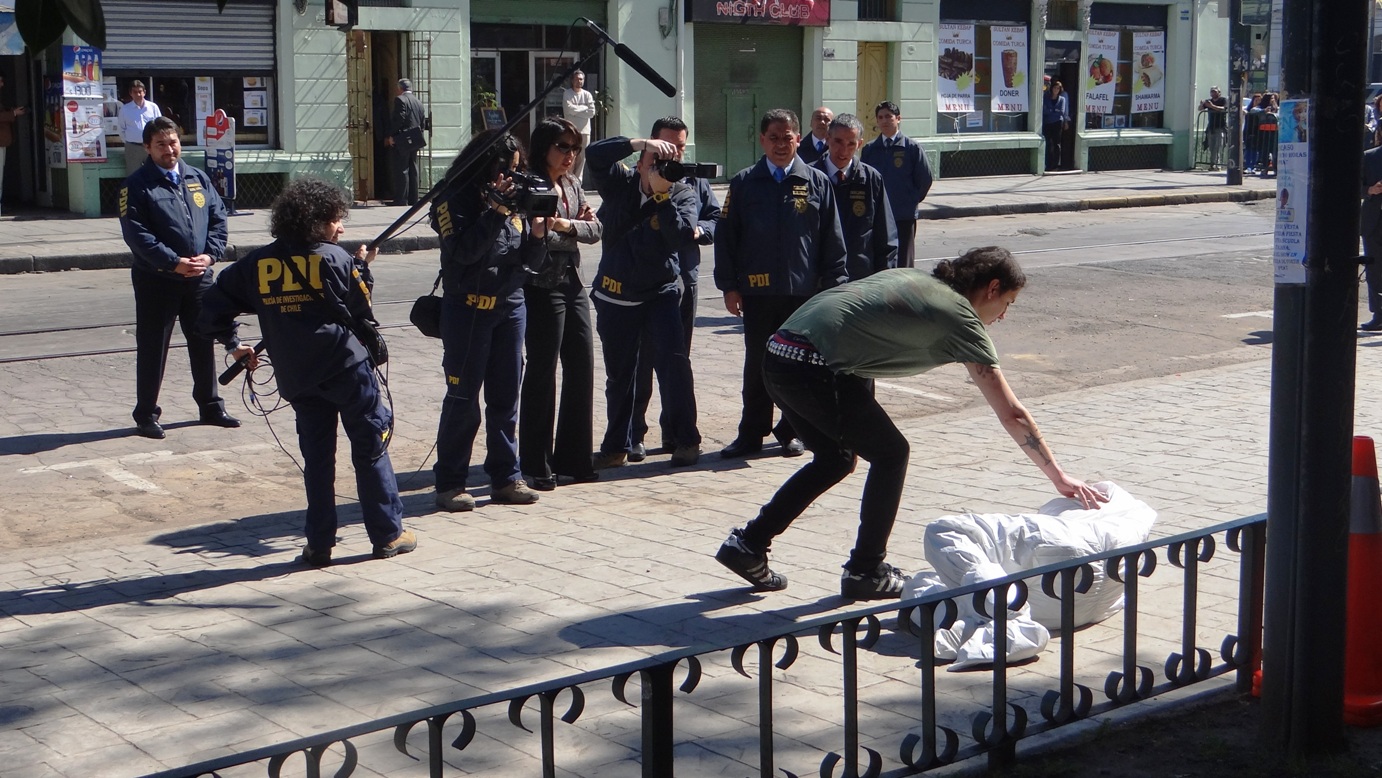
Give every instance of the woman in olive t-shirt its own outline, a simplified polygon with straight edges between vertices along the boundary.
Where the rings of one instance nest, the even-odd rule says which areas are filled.
[[[883,560],[899,505],[909,457],[909,444],[873,396],[873,378],[916,375],[947,363],[962,362],[1009,435],[1053,483],[1059,493],[1092,508],[1108,498],[1061,469],[1025,407],[1018,401],[1002,375],[986,326],[1002,319],[1027,280],[1009,250],[987,246],[938,264],[932,273],[910,268],[887,270],[817,294],[797,310],[769,342],[763,377],[768,390],[814,457],[788,480],[745,528],[733,530],[715,558],[761,590],[781,590],[788,582],[766,564],[769,546],[814,500],[854,470],[858,456],[871,463],[863,491],[858,539],[842,574],[842,596],[852,599],[884,599],[900,597],[905,574]]]

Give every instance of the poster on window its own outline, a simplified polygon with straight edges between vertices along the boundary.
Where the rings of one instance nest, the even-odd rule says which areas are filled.
[[[1085,112],[1099,114],[1112,114],[1116,86],[1116,82],[1119,35],[1117,31],[1100,32],[1091,30],[1088,39],[1084,96]]]
[[[937,82],[939,109],[941,113],[968,113],[974,111],[974,81],[975,25],[969,24],[941,23],[939,27],[938,49],[941,53],[937,60],[938,76]]]
[[[236,199],[235,154],[235,135],[236,121],[221,109],[216,109],[214,113],[204,119],[204,134],[206,145],[206,171],[210,177],[214,187],[222,199],[232,201]]]
[[[98,94],[96,98],[64,98],[63,113],[67,162],[75,163],[106,162],[106,136],[104,130],[104,101]]]
[[[99,50],[90,46],[65,46],[63,50],[63,59],[62,76],[64,97],[91,98],[102,98],[101,54]]]
[[[1162,30],[1155,32],[1133,32],[1133,59],[1132,114],[1164,111],[1164,88],[1165,34]]]
[[[1277,195],[1274,234],[1274,284],[1306,284],[1307,198],[1310,169],[1308,148],[1309,120],[1309,100],[1282,100],[1277,149]]]
[[[45,161],[50,169],[66,169],[65,130],[64,132],[62,85],[60,77],[56,79],[51,73],[44,73],[44,123],[43,130],[45,146]]]
[[[1024,113],[1028,112],[1028,93],[1027,82],[1028,49],[1027,28],[1023,26],[991,26],[991,35],[992,111]]]

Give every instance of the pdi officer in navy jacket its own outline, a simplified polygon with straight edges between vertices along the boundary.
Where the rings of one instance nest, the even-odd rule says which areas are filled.
[[[591,289],[606,368],[607,430],[595,459],[596,469],[625,465],[632,446],[632,424],[641,340],[650,340],[663,407],[668,411],[668,427],[677,444],[669,463],[675,467],[696,464],[701,452],[691,369],[682,326],[678,285],[681,248],[695,239],[698,199],[694,190],[685,184],[669,182],[658,173],[654,162],[677,157],[676,145],[663,140],[614,137],[592,144],[587,150],[588,169],[603,200],[597,216],[605,226],[600,263]],[[636,151],[641,155],[636,169],[630,169],[619,161]]]
[[[339,421],[349,439],[363,521],[375,558],[390,558],[416,549],[414,532],[402,529],[402,504],[386,447],[392,430],[392,411],[382,402],[374,368],[365,349],[343,321],[372,320],[369,272],[362,247],[354,259],[337,245],[350,204],[342,191],[320,179],[306,178],[291,182],[274,202],[270,226],[276,241],[245,256],[221,273],[206,295],[201,321],[201,331],[225,344],[233,358],[258,362],[251,349],[239,343],[235,316],[252,311],[257,315],[269,355],[274,358],[274,372],[280,395],[294,407],[308,504],[303,527],[307,542],[301,559],[318,568],[330,564],[336,537],[335,456]]]
[[[914,267],[915,255],[916,209],[927,195],[933,183],[933,177],[925,154],[918,142],[900,133],[900,110],[894,102],[883,101],[875,108],[875,117],[880,136],[864,146],[860,156],[862,161],[878,170],[883,176],[897,227],[899,244],[898,267]]]
[[[721,451],[721,457],[740,457],[759,451],[770,430],[782,445],[783,456],[799,456],[805,449],[785,417],[773,428],[773,404],[763,383],[762,370],[767,341],[802,303],[820,290],[847,282],[845,240],[836,210],[834,190],[827,176],[798,158],[799,122],[793,111],[772,108],[760,120],[760,144],[765,153],[759,162],[732,177],[722,211],[715,244],[715,284],[723,292],[726,309],[733,315],[743,317],[745,341],[742,414],[736,439]]]
[[[852,281],[895,266],[898,250],[897,231],[882,176],[877,170],[855,159],[863,132],[862,123],[853,114],[842,114],[831,121],[828,128],[829,150],[812,166],[827,174],[834,186],[838,211],[848,250],[847,273]]]
[[[193,381],[193,398],[198,403],[200,423],[224,427],[239,427],[241,422],[229,416],[217,391],[213,342],[196,331],[203,295],[213,280],[211,265],[223,257],[227,241],[227,212],[207,174],[182,162],[177,124],[166,117],[158,117],[144,126],[143,137],[148,159],[123,182],[118,201],[123,238],[134,255],[131,273],[136,312],[136,403],[132,414],[139,434],[157,440],[165,437],[158,400],[174,322],[179,320],[186,340]]]

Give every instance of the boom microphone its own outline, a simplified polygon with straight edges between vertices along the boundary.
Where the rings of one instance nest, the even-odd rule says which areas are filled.
[[[587,28],[606,43],[612,46],[617,57],[632,68],[668,97],[675,97],[677,90],[656,71],[627,46],[618,42],[594,22],[588,19],[584,19]]]
[[[250,359],[252,355],[247,355],[238,359],[227,368],[218,378],[218,383],[222,386],[226,386],[247,368]],[[253,353],[257,354],[263,351],[267,343],[267,339],[261,339],[254,348]]]

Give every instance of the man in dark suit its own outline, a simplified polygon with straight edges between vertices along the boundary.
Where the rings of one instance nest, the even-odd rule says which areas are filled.
[[[1361,213],[1361,229],[1365,256],[1372,260],[1365,268],[1369,312],[1373,315],[1370,320],[1358,326],[1360,330],[1371,332],[1382,331],[1382,147],[1376,147],[1365,152],[1363,156],[1363,178],[1364,200]]]
[[[414,205],[418,199],[418,188],[417,153],[426,144],[422,141],[425,118],[425,108],[411,90],[411,82],[405,78],[397,82],[397,91],[390,116],[388,131],[384,144],[392,150],[395,187],[393,191],[393,205]]]
[[[830,149],[812,166],[827,174],[835,188],[835,200],[848,251],[846,265],[848,277],[852,281],[895,266],[898,251],[896,226],[882,176],[878,171],[854,158],[860,144],[864,129],[859,119],[850,113],[838,115],[829,125]]]
[[[864,146],[860,155],[861,161],[878,170],[883,176],[889,200],[892,206],[898,235],[898,267],[913,267],[915,254],[916,209],[928,194],[933,178],[925,153],[918,143],[900,132],[900,110],[895,103],[885,101],[878,104],[875,111],[875,120],[880,133],[879,137]]]
[[[182,162],[178,126],[168,117],[157,117],[144,126],[143,136],[147,159],[123,182],[119,197],[119,213],[123,236],[133,255],[131,274],[135,300],[136,328],[136,404],[132,414],[139,435],[156,440],[165,438],[158,401],[174,323],[180,321],[185,338],[193,380],[193,396],[198,405],[200,423],[233,429],[241,423],[226,413],[224,402],[217,394],[213,341],[196,330],[204,293],[213,284],[211,265],[224,257],[228,237],[226,209],[206,173]]]
[[[813,164],[827,154],[829,141],[828,134],[828,128],[835,115],[829,108],[823,106],[815,109],[811,117],[811,133],[807,134],[802,137],[798,146],[797,154],[808,164]]]

